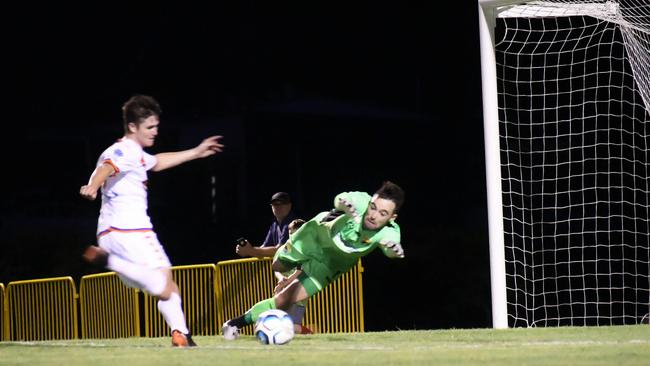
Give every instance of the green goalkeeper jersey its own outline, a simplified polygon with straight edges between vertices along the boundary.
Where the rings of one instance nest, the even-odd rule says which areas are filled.
[[[368,254],[376,248],[381,243],[400,243],[400,227],[393,221],[378,230],[365,230],[362,225],[364,217],[371,199],[370,195],[364,192],[344,192],[335,197],[335,205],[341,197],[351,204],[359,215],[357,220],[345,214],[329,219],[332,215],[328,212],[321,213],[306,223],[290,237],[290,242],[275,256],[282,261],[301,265],[308,276],[319,277],[319,287],[324,286],[335,279],[341,274],[346,272],[356,264],[359,258]],[[381,245],[380,247],[386,256],[393,257],[391,251]]]

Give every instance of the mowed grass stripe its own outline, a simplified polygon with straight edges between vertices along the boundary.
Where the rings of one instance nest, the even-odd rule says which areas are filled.
[[[171,348],[169,338],[140,338],[29,342],[0,342],[0,365],[45,365],[54,364],[102,366],[135,364],[139,366],[168,364],[209,365],[314,365],[424,365],[428,364],[445,365],[523,365],[635,365],[646,364],[650,356],[650,327],[646,326],[540,328],[499,330],[487,329],[465,329],[376,332],[353,334],[323,334],[308,336],[298,336],[285,346],[262,346],[253,336],[243,336],[238,341],[228,342],[217,336],[194,337],[200,347],[182,350]]]

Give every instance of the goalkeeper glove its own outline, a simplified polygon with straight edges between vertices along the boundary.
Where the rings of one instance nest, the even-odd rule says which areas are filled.
[[[386,242],[380,242],[379,245],[386,250],[383,251],[387,254],[386,255],[392,258],[404,258],[404,251],[400,243],[399,243],[392,241],[388,241]]]
[[[349,216],[354,219],[354,220],[357,224],[361,222],[361,218],[357,209],[353,206],[352,202],[346,200],[342,198],[339,198],[339,201],[337,205],[337,208],[343,211]]]

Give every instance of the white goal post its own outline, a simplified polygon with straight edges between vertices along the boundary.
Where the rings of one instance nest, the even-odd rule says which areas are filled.
[[[637,324],[647,317],[650,305],[650,0],[554,0],[546,1],[478,0],[489,230],[493,327]]]

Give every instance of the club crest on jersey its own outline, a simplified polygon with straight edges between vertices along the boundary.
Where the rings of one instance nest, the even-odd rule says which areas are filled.
[[[119,156],[117,157],[122,157],[124,155],[122,151],[120,149],[116,149],[115,151],[114,149],[114,155]]]

